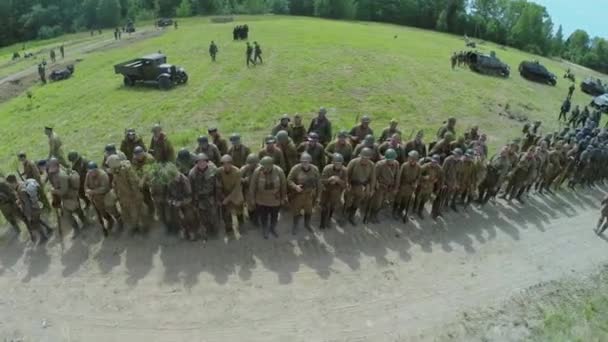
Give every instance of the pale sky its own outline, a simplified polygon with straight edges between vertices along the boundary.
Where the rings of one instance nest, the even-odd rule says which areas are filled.
[[[608,0],[531,0],[546,7],[554,23],[556,31],[559,24],[563,26],[564,38],[566,39],[570,33],[579,28],[587,31],[591,37],[598,36],[608,39]]]

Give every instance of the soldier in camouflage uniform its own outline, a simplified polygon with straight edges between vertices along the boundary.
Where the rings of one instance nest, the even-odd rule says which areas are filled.
[[[130,128],[125,131],[125,135],[121,143],[120,150],[126,156],[127,160],[132,161],[133,157],[133,152],[136,147],[139,146],[146,150],[146,146],[142,138],[138,135],[134,129]]]
[[[510,171],[512,166],[509,156],[509,152],[508,145],[502,148],[499,154],[492,157],[487,167],[487,171],[486,176],[480,184],[478,188],[478,202],[483,205],[487,203],[492,198],[496,196]]]
[[[36,180],[30,178],[20,182],[15,175],[7,175],[6,180],[9,187],[13,189],[16,196],[16,203],[18,207],[12,209],[17,209],[16,213],[19,218],[23,220],[28,228],[30,236],[32,242],[37,242],[33,232],[38,232],[38,241],[45,242],[52,233],[48,225],[41,218],[42,208],[40,207],[38,190],[40,189],[39,185]],[[2,186],[3,190],[0,190],[0,198],[7,192],[5,186]],[[14,222],[10,222],[14,230],[16,226]],[[0,208],[5,206],[0,204]]]
[[[242,144],[240,135],[234,132],[230,137],[231,146],[230,147],[227,154],[231,156],[233,165],[239,168],[243,167],[246,163],[247,157],[251,154],[251,150],[246,146]]]
[[[414,203],[413,198],[421,176],[421,168],[419,162],[418,164],[419,155],[417,151],[411,151],[408,155],[408,161],[401,165],[397,177],[397,184],[396,186],[397,194],[395,202],[393,206],[393,216],[397,217],[401,216],[404,222],[407,222],[410,208]]]
[[[401,139],[399,134],[395,133],[386,141],[385,141],[379,145],[378,150],[381,155],[385,155],[386,151],[390,149],[394,150],[396,154],[396,159],[399,164],[404,163],[406,159],[404,146],[401,143]]]
[[[473,150],[469,149],[465,153],[461,163],[461,168],[460,185],[459,192],[461,200],[464,204],[466,208],[470,203],[473,199],[477,185],[477,181],[476,174],[477,176],[476,163],[475,158]]]
[[[37,166],[34,162],[28,159],[26,153],[20,152],[18,155],[19,160],[22,164],[23,168],[23,173],[22,175],[23,179],[33,179],[37,181],[39,186],[38,192],[40,197],[40,201],[41,201],[43,205],[43,209],[50,210],[51,206],[45,191],[44,183],[42,179],[40,171]]]
[[[233,165],[232,157],[229,155],[224,155],[221,159],[222,166],[218,170],[216,174],[219,186],[218,192],[222,207],[223,221],[224,221],[226,233],[230,235],[234,235],[233,222],[233,213],[236,217],[239,224],[239,232],[242,233],[244,228],[243,205],[244,200],[240,172],[239,168]]]
[[[152,189],[154,188],[146,175],[146,167],[153,164],[155,161],[153,156],[147,152],[140,145],[134,149],[131,165],[136,172],[138,177],[143,180],[141,189],[143,196],[143,200],[148,210],[150,216],[154,217],[156,212],[163,223],[166,222],[165,217],[166,210],[163,210],[164,206],[159,204],[165,202],[164,197],[165,196],[164,189]],[[154,199],[156,196],[157,200]]]
[[[520,195],[520,191],[523,187],[528,177],[531,161],[533,154],[529,152],[524,153],[519,161],[514,168],[510,173],[508,182],[505,193],[502,197],[504,199],[508,197],[508,201],[511,201],[515,196]],[[521,202],[521,197],[516,199]]]
[[[326,117],[327,112],[325,108],[321,107],[318,112],[318,116],[312,120],[308,130],[308,134],[314,132],[319,135],[319,141],[323,146],[327,146],[327,144],[331,141],[332,137],[332,130],[331,123]]]
[[[171,162],[175,161],[175,152],[173,147],[170,141],[167,136],[163,131],[161,126],[159,124],[155,124],[152,129],[152,136],[149,149],[149,153],[154,156],[156,161],[162,163]]]
[[[220,163],[221,153],[215,144],[209,142],[209,138],[206,136],[201,136],[197,139],[198,145],[194,152],[197,155],[202,153],[206,155],[212,163],[213,162],[217,167]]]
[[[60,138],[54,131],[52,127],[45,127],[45,133],[48,137],[49,149],[49,153],[47,159],[56,158],[61,165],[67,168],[70,168],[65,158],[64,153],[62,147],[62,142]]]
[[[453,134],[450,132],[446,132],[443,139],[439,140],[431,149],[429,153],[430,155],[434,155],[436,154],[440,156],[443,162],[444,159],[445,160],[450,153],[451,152],[450,145],[454,138]]]
[[[348,164],[352,158],[353,148],[351,144],[347,141],[348,135],[347,131],[342,130],[338,134],[337,139],[328,144],[325,150],[327,158],[333,158],[333,155],[337,153],[343,156],[344,164]]]
[[[138,233],[144,233],[147,231],[144,226],[144,219],[145,213],[144,198],[140,186],[141,180],[136,171],[132,166],[130,162],[126,160],[121,160],[117,155],[113,155],[108,158],[107,162],[112,172],[112,187],[114,191],[121,209],[121,216],[124,223],[130,230],[131,234]]]
[[[74,230],[73,237],[78,236],[82,229],[77,222],[76,217],[80,219],[83,225],[86,225],[88,222],[80,205],[78,196],[80,180],[76,185],[75,178],[78,174],[72,174],[68,175],[60,166],[59,162],[56,158],[51,158],[48,163],[47,173],[49,182],[52,186],[51,192],[53,199],[52,204],[54,208],[61,209],[62,217],[69,220]]]
[[[283,155],[283,159],[286,165],[286,170],[291,170],[291,168],[297,164],[298,156],[298,152],[295,145],[291,140],[289,136],[287,131],[282,130],[277,133],[276,138],[277,142],[277,146],[281,151]]]
[[[17,195],[13,187],[10,186],[8,182],[4,179],[0,179],[0,211],[3,215],[6,220],[11,226],[13,230],[16,234],[20,234],[21,231],[18,224],[18,220],[20,220],[27,224],[27,220],[24,216],[19,207],[17,203]]]
[[[326,166],[323,170],[321,177],[322,190],[320,199],[321,211],[321,220],[319,228],[324,229],[329,228],[331,218],[334,212],[340,212],[342,208],[342,195],[346,186],[346,169],[344,166],[344,158],[339,153],[335,153],[332,157],[332,164]]]
[[[80,199],[85,203],[85,210],[89,208],[90,202],[85,192],[85,180],[88,170],[88,165],[89,161],[85,158],[74,151],[68,152],[68,159],[72,165],[71,169],[73,172],[77,172],[80,178],[80,182],[79,195]]]
[[[87,172],[84,183],[85,193],[92,203],[94,207],[103,231],[104,235],[108,236],[109,232],[113,229],[115,223],[119,223],[119,227],[122,227],[122,222],[116,206],[116,201],[114,193],[111,190],[111,185],[109,176],[104,170],[99,168],[95,162],[89,162],[87,166]]]
[[[301,115],[297,114],[294,117],[294,123],[290,125],[288,131],[289,135],[293,142],[295,146],[297,146],[305,141],[307,133],[306,129],[302,123],[302,119]]]
[[[398,124],[397,120],[396,119],[392,119],[389,124],[389,127],[386,127],[382,132],[378,140],[378,143],[381,144],[385,142],[396,134],[400,136],[402,135],[401,131],[397,128]]]
[[[361,119],[361,121],[359,125],[353,127],[349,133],[350,138],[353,146],[357,146],[358,144],[362,143],[365,138],[369,135],[373,136],[373,131],[370,126],[371,120],[368,115],[364,115]]]
[[[424,132],[421,130],[420,132],[419,130],[413,140],[410,141],[405,144],[405,155],[408,155],[410,151],[414,150],[418,152],[420,157],[421,158],[425,158],[427,155],[427,148],[425,143],[423,142]]]
[[[396,160],[397,154],[395,150],[388,148],[384,155],[385,159],[378,161],[375,165],[375,173],[376,179],[375,186],[371,200],[371,207],[368,216],[368,220],[373,223],[379,223],[378,213],[387,202],[395,203],[395,194],[398,187],[399,162]]]
[[[258,157],[260,160],[267,156],[273,158],[273,164],[281,168],[285,173],[285,169],[288,172],[286,163],[282,152],[276,145],[276,138],[273,136],[267,136],[265,139],[265,148],[258,153]]]
[[[304,224],[306,229],[312,232],[311,221],[313,208],[320,193],[320,174],[317,167],[312,164],[312,157],[304,151],[300,158],[300,163],[294,166],[291,170],[287,178],[287,184],[289,191],[289,199],[293,216],[292,235],[297,235],[299,221],[304,213]]]
[[[213,164],[209,162],[209,158],[203,153],[197,155],[196,160],[196,164],[189,173],[189,179],[192,187],[193,195],[193,204],[198,211],[198,215],[202,225],[202,235],[204,240],[206,240],[208,231],[212,235],[217,235],[218,229],[218,205],[217,200],[219,196],[218,189],[217,174],[217,167]]]
[[[111,174],[109,167],[107,164],[107,160],[109,156],[114,155],[118,156],[121,161],[126,160],[127,160],[127,158],[125,154],[121,151],[117,151],[116,146],[113,144],[107,144],[104,149],[104,155],[102,163],[102,167],[103,166],[105,171]]]
[[[316,166],[317,168],[322,170],[325,165],[325,151],[323,146],[319,142],[319,135],[313,132],[308,135],[308,141],[304,142],[299,145],[297,150],[300,155],[306,153],[310,155],[312,159],[312,164]]]
[[[187,148],[181,148],[178,152],[176,162],[176,166],[179,172],[186,176],[187,176],[189,172],[194,166],[195,162],[194,161],[195,155],[190,152]]]
[[[264,238],[268,239],[270,234],[279,237],[276,228],[280,207],[287,203],[287,181],[282,169],[274,165],[272,157],[266,156],[260,162],[261,166],[256,169],[250,178],[249,191],[249,198],[256,204],[256,216],[260,221],[262,225]]]
[[[247,205],[248,215],[249,219],[255,227],[259,226],[259,222],[256,216],[256,208],[255,201],[249,195],[249,190],[250,178],[255,170],[259,167],[259,157],[255,154],[251,154],[247,157],[246,164],[240,168],[240,172],[243,195]]]
[[[218,148],[219,151],[222,156],[228,153],[228,144],[226,140],[221,135],[216,127],[212,127],[208,129],[208,133],[211,138],[212,136],[212,141],[214,145]]]
[[[347,167],[347,185],[345,193],[345,215],[351,224],[356,225],[355,216],[357,209],[361,210],[361,215],[365,217],[365,212],[368,208],[370,199],[373,193],[375,186],[375,168],[374,163],[371,159],[373,154],[372,150],[368,148],[364,148],[361,152],[361,156],[350,161]]]
[[[420,175],[418,192],[417,192],[414,209],[415,209],[420,219],[424,219],[424,207],[431,198],[433,193],[438,193],[443,185],[443,171],[440,164],[440,155],[435,155],[430,158],[431,160],[420,168]],[[439,206],[433,204],[431,215],[435,219],[440,215]]]

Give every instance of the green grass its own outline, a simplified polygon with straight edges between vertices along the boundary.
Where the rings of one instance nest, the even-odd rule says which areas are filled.
[[[181,20],[179,30],[168,29],[166,34],[124,47],[86,55],[84,61],[78,64],[75,77],[68,81],[30,88],[35,98],[31,101],[24,95],[0,105],[0,135],[5,143],[0,146],[0,166],[8,166],[18,150],[27,150],[32,156],[45,157],[47,148],[43,127],[52,124],[62,137],[67,150],[79,150],[91,158],[101,159],[104,145],[110,142],[119,143],[125,127],[135,127],[148,138],[149,129],[153,122],[160,121],[177,147],[195,145],[196,136],[215,124],[225,133],[237,131],[243,134],[247,143],[255,147],[282,113],[302,113],[307,123],[319,106],[327,107],[335,130],[352,127],[357,116],[370,112],[373,126],[379,133],[392,117],[399,119],[406,137],[415,129],[426,129],[427,141],[446,117],[455,116],[460,119],[458,126],[460,132],[477,123],[488,133],[494,147],[517,134],[522,124],[497,116],[498,104],[509,103],[511,108],[526,114],[531,119],[541,119],[551,128],[569,84],[560,78],[556,88],[525,81],[516,73],[520,60],[538,58],[513,49],[503,50],[491,44],[481,45],[483,51],[495,50],[501,59],[511,65],[512,77],[506,80],[479,75],[463,69],[452,71],[449,65],[450,53],[465,48],[461,37],[393,25],[336,21],[308,18],[264,16],[260,17],[239,17],[234,23],[212,24],[207,17]],[[127,89],[122,86],[122,78],[113,73],[113,65],[160,49],[167,54],[170,62],[185,67],[190,75],[190,84],[167,92],[142,87]],[[261,42],[265,65],[249,69],[245,67],[244,42],[232,42],[232,27],[239,23],[251,23],[250,39]],[[539,58],[552,71],[561,77],[567,66],[560,62]],[[216,40],[220,50],[217,64],[211,63],[207,51],[210,40]],[[591,99],[576,89],[574,103],[587,104]],[[592,71],[574,67],[578,80]]]

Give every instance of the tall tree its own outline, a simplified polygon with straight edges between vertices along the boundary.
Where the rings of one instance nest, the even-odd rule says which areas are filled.
[[[114,27],[119,25],[120,21],[120,17],[121,9],[120,4],[118,0],[99,0],[97,11],[97,18],[100,25],[106,27]]]

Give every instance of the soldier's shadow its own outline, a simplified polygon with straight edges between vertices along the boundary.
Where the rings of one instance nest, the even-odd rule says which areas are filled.
[[[136,234],[127,238],[130,240],[126,246],[126,257],[125,264],[128,276],[125,282],[130,286],[134,286],[149,273],[153,266],[153,258],[159,248],[159,245],[158,228],[151,228],[147,234]],[[132,233],[126,232],[127,236]]]
[[[26,251],[25,262],[28,266],[27,274],[25,276],[22,280],[22,282],[27,283],[32,279],[38,276],[42,275],[48,271],[51,261],[50,257],[48,253],[46,245],[39,245],[35,246],[32,246]]]
[[[9,269],[13,267],[23,256],[28,242],[22,242],[19,235],[13,235],[12,232],[6,231],[5,232],[2,238],[2,242],[0,246],[0,266],[2,267],[0,270],[0,274],[1,276],[5,269]]]

